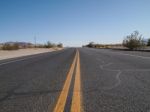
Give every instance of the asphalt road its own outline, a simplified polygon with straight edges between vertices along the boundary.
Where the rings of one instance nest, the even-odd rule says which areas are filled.
[[[75,48],[64,49],[64,50],[47,53],[44,53],[36,55],[28,56],[0,61],[0,112],[66,112],[132,112],[150,112],[150,53],[146,52],[134,52],[114,50],[105,49]]]

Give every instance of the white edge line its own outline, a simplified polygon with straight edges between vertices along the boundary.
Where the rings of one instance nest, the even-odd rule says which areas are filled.
[[[150,57],[137,55],[128,54],[119,52],[117,52],[117,53],[121,55],[125,55],[137,57],[145,59],[150,59]],[[116,53],[116,52],[112,52],[111,50],[111,53]],[[104,52],[107,53],[109,52]]]
[[[28,55],[24,55],[27,56],[31,56],[31,57],[21,59],[15,60],[10,61],[6,62],[3,63],[3,61],[0,65],[0,66],[3,65],[15,62],[26,60],[31,58],[38,57],[37,55],[43,54],[46,53],[55,52],[55,50],[53,51],[52,51],[48,52],[50,51],[46,52],[40,53]],[[18,56],[20,57],[14,57],[17,58],[21,58],[23,56]],[[64,48],[63,50],[65,50]],[[57,51],[57,50],[56,49],[56,51]],[[59,51],[60,51],[60,50],[59,49]],[[33,55],[34,56],[32,56],[32,55]],[[10,58],[9,57],[9,59],[10,59]]]
[[[3,61],[0,65],[0,66],[3,65],[4,65],[15,62],[26,60],[31,58],[38,57],[37,55],[42,54],[44,53],[39,53],[37,54],[32,54],[35,56],[29,55],[25,55],[28,56],[32,56],[30,57],[21,59],[15,60],[15,59],[11,61],[5,62],[3,64]],[[48,52],[43,52],[46,53],[50,53]],[[15,57],[18,58],[22,58],[20,57]],[[53,52],[53,51],[52,50],[52,52]]]
[[[150,57],[148,57],[136,55],[129,54],[119,53],[119,54],[131,56],[138,57],[146,59],[150,59]]]
[[[36,57],[37,56],[33,56],[31,57],[26,58],[15,60],[14,60],[6,62],[0,64],[0,66],[3,65],[15,62],[26,60],[32,58]]]

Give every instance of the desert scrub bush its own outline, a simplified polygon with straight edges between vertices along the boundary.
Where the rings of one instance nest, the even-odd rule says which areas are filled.
[[[16,43],[14,44],[10,45],[12,44],[5,44],[2,46],[2,50],[18,50],[19,49],[19,45]]]
[[[63,48],[63,44],[61,43],[60,43],[56,45],[58,46],[56,47]]]
[[[91,48],[95,48],[95,46],[94,42],[89,42],[89,44],[85,46]]]
[[[150,46],[150,39],[149,37],[147,44],[147,46]]]
[[[43,46],[46,48],[51,48],[56,47],[56,44],[52,43],[49,41]]]
[[[143,39],[142,35],[140,35],[138,31],[134,31],[134,32],[124,38],[123,42],[123,46],[129,48],[131,50],[135,50],[140,49],[145,47],[144,38]]]

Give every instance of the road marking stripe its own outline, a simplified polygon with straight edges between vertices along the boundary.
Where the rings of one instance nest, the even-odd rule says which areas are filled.
[[[13,58],[8,58],[8,59],[12,59],[13,60],[7,61],[7,62],[2,62],[2,63],[0,63],[0,67],[1,65],[6,65],[6,64],[14,63],[15,62],[23,61],[29,59],[38,57],[43,54],[42,54],[51,53],[51,52],[56,52],[57,51],[43,52],[43,53],[38,53],[38,54],[25,55],[26,58],[18,59],[17,58],[20,58],[25,56],[18,56],[18,57],[14,57],[14,59]],[[62,50],[61,51],[64,51],[65,49]],[[1,59],[0,59],[1,62]],[[26,56],[27,56],[27,57]],[[29,57],[28,57],[29,56]],[[2,60],[3,60],[3,59]],[[4,59],[5,60],[5,59]],[[7,60],[7,59],[6,59]]]
[[[63,112],[65,107],[66,102],[69,90],[70,85],[74,70],[76,61],[77,59],[77,52],[76,52],[73,62],[69,71],[67,75],[67,77],[62,90],[58,100],[55,107],[53,112]]]
[[[81,112],[84,110],[80,107],[82,106],[81,103],[82,105],[81,100],[81,86],[80,71],[80,62],[79,51],[77,51],[77,63],[76,68],[75,81],[73,93],[72,103],[71,108],[71,112]]]
[[[4,62],[0,63],[0,67],[2,65],[5,65],[11,63],[22,61],[32,58],[35,58],[35,56],[31,57],[21,59],[15,60],[14,60],[6,62]]]
[[[31,58],[36,58],[36,57],[39,57],[40,55],[44,53],[39,53],[39,54],[26,55],[27,57],[26,58],[18,59],[17,58],[20,58],[25,56],[14,57],[14,59],[11,60],[6,62],[2,62],[2,63],[0,63],[0,67],[2,65],[10,64],[10,63],[19,62],[19,61],[23,61],[28,59],[31,59]],[[48,53],[48,52],[45,52],[45,53]],[[11,59],[11,58],[8,58],[8,59]],[[34,55],[32,56],[32,55]],[[29,56],[29,57],[28,56]],[[15,59],[16,58],[16,59]],[[6,59],[7,60],[7,59]],[[1,60],[0,61],[1,61]]]
[[[135,55],[123,53],[118,53],[120,54],[130,56],[137,57],[145,59],[150,59],[150,57],[145,56]]]

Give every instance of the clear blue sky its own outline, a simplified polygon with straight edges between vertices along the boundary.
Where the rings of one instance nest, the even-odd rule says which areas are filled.
[[[150,0],[0,0],[0,42],[13,41],[20,41],[33,42],[34,35],[36,35],[38,43],[44,43],[49,40],[49,41],[59,43],[57,42],[62,42],[66,46],[79,46],[87,43],[91,41],[98,43],[117,43],[122,42],[123,37],[131,33],[135,30],[138,30],[146,38],[150,37]]]

